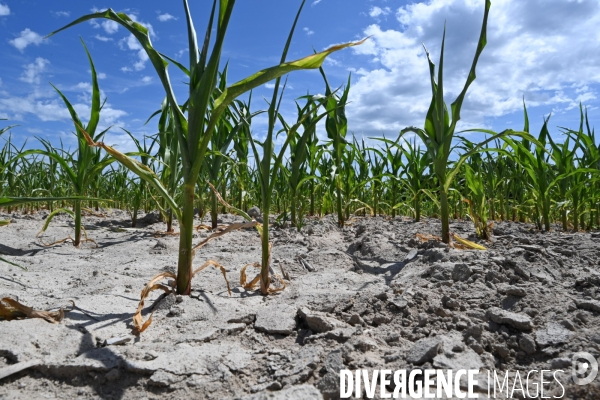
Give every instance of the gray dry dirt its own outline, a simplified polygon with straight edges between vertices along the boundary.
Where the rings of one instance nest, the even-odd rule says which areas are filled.
[[[487,397],[485,371],[564,370],[565,398],[600,398],[599,379],[585,387],[569,383],[572,354],[582,350],[600,357],[600,233],[539,233],[529,224],[497,222],[488,251],[456,250],[434,241],[422,243],[414,234],[437,234],[442,229],[438,220],[427,219],[417,224],[406,218],[356,218],[347,228],[339,229],[331,217],[309,221],[300,233],[291,228],[273,228],[273,270],[286,273],[287,288],[279,294],[266,297],[239,287],[239,275],[243,265],[260,261],[260,242],[256,230],[235,231],[211,242],[196,253],[195,267],[210,259],[224,265],[233,290],[229,297],[221,271],[209,267],[194,278],[191,297],[163,297],[155,290],[146,303],[145,316],[155,307],[154,321],[147,331],[136,337],[132,333],[132,319],[143,285],[161,271],[176,270],[178,236],[154,237],[166,227],[152,212],[141,219],[138,228],[129,228],[129,214],[111,210],[106,217],[87,216],[83,219],[89,236],[99,244],[97,249],[90,242],[76,249],[70,242],[45,248],[35,236],[42,227],[47,211],[30,215],[0,214],[0,219],[11,219],[11,225],[0,228],[0,256],[29,268],[28,272],[0,263],[0,297],[9,296],[37,309],[65,306],[73,299],[77,307],[58,325],[39,319],[0,322],[0,369],[21,362],[40,360],[40,364],[0,380],[0,399],[78,398],[147,399],[333,399],[339,396],[339,369],[481,369],[481,398]],[[57,216],[43,238],[47,242],[74,234],[70,216]],[[460,221],[451,224],[451,230],[463,237],[472,237],[472,223]],[[546,386],[545,396],[561,395],[560,386]],[[235,216],[222,215],[222,224],[241,220]],[[210,234],[202,230],[194,236],[196,242]],[[258,270],[250,266],[248,276],[252,278]]]

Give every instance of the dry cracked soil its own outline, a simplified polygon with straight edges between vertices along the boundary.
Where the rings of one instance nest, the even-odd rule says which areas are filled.
[[[480,369],[479,398],[487,398],[487,371],[509,371],[509,385],[515,385],[516,374],[534,370],[556,370],[563,385],[547,384],[544,396],[600,399],[600,377],[587,386],[574,385],[571,370],[573,354],[584,350],[597,359],[600,355],[600,232],[540,233],[529,224],[497,222],[487,251],[457,250],[435,241],[421,242],[415,234],[439,234],[440,222],[432,218],[416,223],[406,218],[354,218],[350,225],[340,230],[331,217],[308,221],[300,232],[290,227],[272,227],[274,272],[285,275],[286,290],[265,298],[255,291],[246,291],[238,284],[241,267],[260,260],[260,241],[256,230],[235,231],[211,242],[196,253],[195,266],[211,258],[224,266],[233,291],[229,297],[221,271],[209,267],[194,278],[191,297],[152,293],[143,312],[146,317],[154,309],[153,324],[139,336],[132,335],[132,318],[142,288],[155,274],[176,269],[178,236],[155,236],[166,228],[153,212],[142,217],[137,228],[131,228],[128,213],[112,210],[105,217],[89,215],[83,219],[88,234],[99,246],[87,243],[78,248],[67,242],[46,248],[36,237],[47,216],[46,210],[30,215],[0,214],[0,219],[10,219],[12,224],[0,228],[0,256],[28,268],[28,272],[0,263],[0,297],[10,297],[36,309],[58,308],[73,300],[76,306],[58,325],[39,319],[0,321],[0,372],[29,361],[32,366],[0,380],[0,399],[78,398],[129,399],[327,399],[339,398],[339,370]],[[74,234],[70,216],[57,216],[42,239],[47,242]],[[450,229],[462,237],[473,237],[472,223],[454,220]],[[241,221],[235,216],[221,215],[221,224]],[[194,241],[205,239],[210,233],[199,231]],[[507,397],[524,397],[518,389]]]

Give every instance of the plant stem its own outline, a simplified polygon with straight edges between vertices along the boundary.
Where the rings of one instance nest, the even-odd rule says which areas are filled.
[[[188,295],[191,289],[191,277],[193,256],[192,245],[193,231],[195,186],[193,182],[184,184],[183,199],[182,217],[180,221],[180,241],[178,265],[177,280],[177,294]]]
[[[262,244],[261,275],[260,282],[261,292],[263,295],[267,295],[270,284],[269,270],[270,264],[269,233],[269,214],[268,207],[266,207],[263,212],[263,229],[261,238]]]
[[[441,189],[440,192],[440,206],[442,229],[442,241],[448,245],[450,241],[449,230],[449,215],[447,193],[445,190]]]
[[[81,202],[76,200],[74,205],[75,211],[75,239],[73,243],[77,248],[80,244],[81,240]]]

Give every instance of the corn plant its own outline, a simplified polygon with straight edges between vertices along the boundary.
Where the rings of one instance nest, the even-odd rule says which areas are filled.
[[[465,172],[465,185],[468,189],[469,195],[465,200],[469,206],[469,216],[474,224],[476,235],[482,239],[489,239],[491,236],[491,224],[488,224],[488,219],[489,209],[482,174],[482,172],[474,170],[469,164],[464,164]]]
[[[429,65],[432,94],[432,99],[427,115],[424,129],[413,127],[406,128],[401,131],[401,135],[411,132],[417,134],[424,144],[432,160],[432,169],[438,181],[438,191],[442,228],[442,242],[450,243],[449,220],[448,192],[456,176],[465,160],[487,143],[498,138],[515,133],[511,131],[505,131],[495,135],[480,143],[471,152],[464,154],[453,164],[452,168],[448,168],[450,154],[456,126],[460,119],[460,111],[468,89],[476,77],[475,71],[478,60],[487,42],[486,31],[488,18],[491,2],[486,0],[482,27],[475,55],[465,84],[462,90],[451,106],[450,114],[443,98],[443,68],[445,33],[445,27],[442,41],[437,79],[435,77],[435,65],[432,61],[429,52],[425,49]]]
[[[261,143],[251,139],[251,143],[257,165],[257,174],[260,185],[261,195],[261,204],[262,216],[264,223],[261,234],[262,252],[260,283],[261,293],[266,294],[270,292],[270,285],[269,270],[271,259],[271,246],[269,240],[269,221],[272,197],[285,153],[290,143],[305,144],[313,133],[317,123],[331,111],[329,110],[319,115],[315,115],[316,103],[314,98],[307,96],[307,101],[305,106],[299,110],[298,120],[293,126],[288,126],[280,115],[279,110],[285,88],[285,83],[279,94],[281,77],[277,77],[275,81],[272,98],[267,112],[268,118],[268,126],[266,139]],[[286,135],[286,139],[278,154],[275,157],[274,134],[277,119],[283,123],[283,131]],[[284,64],[294,31],[304,2],[303,2],[294,22],[281,58],[281,64]],[[297,133],[301,127],[305,128],[299,138]],[[258,149],[257,144],[262,148],[262,156]],[[300,155],[299,161],[303,159],[303,155]]]
[[[402,156],[403,156],[401,148],[397,143],[384,137],[382,138],[373,137],[369,139],[382,141],[385,147],[385,151],[382,156],[385,160],[386,172],[381,176],[387,178],[389,183],[389,187],[391,207],[391,214],[392,218],[396,216],[397,208],[395,207],[397,203],[398,193],[400,189],[400,185],[401,181],[400,176],[403,165]]]
[[[53,35],[70,27],[94,19],[107,19],[115,22],[122,26],[136,38],[148,56],[164,88],[169,105],[173,113],[182,171],[182,194],[181,205],[176,201],[158,178],[150,169],[139,162],[92,138],[81,127],[80,131],[86,138],[89,145],[103,148],[120,162],[151,185],[165,200],[179,222],[180,228],[180,239],[176,286],[177,292],[181,294],[189,294],[191,289],[192,263],[195,253],[192,246],[195,192],[198,177],[203,167],[208,145],[223,114],[238,96],[270,81],[293,71],[306,69],[319,68],[329,54],[355,44],[351,43],[331,47],[326,50],[292,62],[285,62],[284,58],[280,64],[258,72],[216,93],[222,49],[229,23],[236,0],[222,0],[213,2],[202,48],[199,47],[187,0],[183,0],[183,4],[186,18],[189,48],[189,96],[186,102],[187,117],[176,98],[170,82],[167,59],[153,47],[147,28],[133,20],[124,13],[118,13],[110,9],[85,15],[49,35]],[[214,25],[216,36],[211,48],[211,40]]]
[[[345,108],[350,88],[350,75],[347,84],[340,98],[332,90],[322,67],[320,69],[321,74],[325,82],[326,88],[325,93],[326,99],[325,106],[328,113],[325,125],[328,137],[332,142],[332,156],[335,166],[334,182],[335,186],[336,208],[338,219],[338,226],[344,227],[344,220],[342,190],[342,177],[339,172],[342,170],[342,158],[345,151],[347,143],[345,139],[347,132],[347,119],[345,113]]]
[[[406,162],[403,168],[403,175],[407,177],[402,181],[410,193],[413,206],[414,218],[417,223],[421,220],[421,212],[422,194],[424,193],[433,199],[435,198],[431,193],[428,183],[431,179],[427,173],[432,160],[428,151],[422,151],[418,145],[417,145],[416,138],[411,142],[405,139],[404,145],[397,144],[401,149]],[[396,203],[394,207],[398,206]]]
[[[584,225],[583,217],[586,210],[589,214],[588,229],[595,225],[600,225],[600,216],[598,212],[600,208],[599,200],[600,158],[600,145],[596,144],[594,130],[590,128],[587,109],[584,116],[583,108],[580,104],[580,125],[578,131],[562,127],[562,132],[567,135],[566,144],[571,138],[576,144],[570,152],[564,145],[557,145],[551,142],[552,150],[560,155],[560,161],[567,165],[559,170],[564,178],[559,183],[563,201],[570,204],[574,232]],[[567,214],[563,208],[561,215],[564,230],[566,230],[565,222]],[[582,207],[582,203],[587,203],[586,207]],[[568,179],[568,185],[564,184]]]
[[[310,180],[316,179],[316,177],[305,174],[305,166],[308,160],[310,148],[310,143],[314,143],[316,136],[316,123],[320,118],[318,114],[319,104],[313,101],[310,96],[305,96],[307,103],[305,107],[302,107],[296,102],[298,116],[297,120],[301,125],[303,129],[303,134],[293,130],[287,123],[280,114],[279,119],[283,127],[283,130],[289,138],[290,159],[289,160],[289,169],[286,173],[287,188],[289,188],[291,219],[291,225],[300,228],[297,215],[299,206],[298,202],[301,186],[306,182]]]
[[[83,125],[77,113],[70,102],[58,88],[51,84],[54,89],[60,96],[68,110],[75,126],[75,132],[78,142],[77,158],[65,157],[65,153],[57,151],[48,141],[40,140],[46,149],[42,150],[35,149],[22,152],[17,157],[25,157],[32,154],[39,154],[54,160],[67,174],[76,196],[85,198],[86,192],[102,172],[114,159],[108,155],[102,156],[100,150],[87,146],[86,137],[80,130]],[[92,101],[89,120],[84,129],[93,141],[100,141],[109,128],[99,133],[96,133],[103,104],[100,99],[100,91],[95,67],[90,54],[82,39],[83,46],[89,62],[92,78]],[[81,242],[82,227],[81,218],[81,201],[76,200],[74,204],[75,236],[73,240],[74,246],[79,246]],[[52,218],[60,210],[55,210],[46,220],[45,228]]]
[[[130,203],[132,211],[131,220],[132,218],[131,227],[137,227],[137,216],[143,201],[147,194],[147,187],[146,182],[138,178],[137,182],[132,179],[128,179],[131,181],[133,195]],[[142,143],[133,135],[125,129],[123,129],[132,140],[137,148],[140,155],[140,162],[149,168],[150,160],[149,154],[152,154],[152,149],[156,143],[156,138],[148,145],[145,137]]]

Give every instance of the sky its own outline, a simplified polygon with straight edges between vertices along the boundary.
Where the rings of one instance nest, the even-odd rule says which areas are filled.
[[[103,98],[108,99],[101,115],[100,128],[112,127],[104,142],[127,152],[134,149],[132,141],[120,128],[125,128],[139,138],[157,132],[156,119],[145,124],[148,117],[160,107],[164,92],[150,62],[138,43],[124,28],[108,20],[97,20],[72,27],[48,39],[44,36],[83,15],[112,7],[149,28],[154,48],[188,65],[187,34],[182,1],[142,1],[0,0],[0,103],[0,128],[10,124],[19,124],[12,131],[13,141],[37,148],[36,137],[47,139],[56,145],[75,146],[74,129],[67,110],[50,83],[59,88],[74,105],[83,121],[89,119],[91,78],[88,62],[80,40],[84,40],[95,62]],[[462,89],[474,55],[483,16],[484,0],[307,0],[287,59],[297,59],[332,45],[371,37],[362,45],[335,53],[323,64],[331,87],[344,85],[351,73],[351,87],[347,111],[349,131],[359,137],[397,137],[399,131],[406,126],[422,127],[431,96],[425,45],[437,65],[443,31],[446,24],[446,44],[444,64],[444,82],[446,101],[450,104]],[[537,134],[545,116],[551,114],[550,132],[560,140],[560,127],[579,128],[579,102],[588,108],[592,125],[600,125],[598,92],[600,87],[600,11],[597,0],[492,0],[488,29],[488,43],[477,65],[477,78],[471,86],[463,106],[460,129],[481,128],[496,130],[523,129],[523,97],[528,107],[532,133]],[[222,60],[229,63],[228,83],[233,83],[260,70],[277,64],[301,0],[237,0],[225,42]],[[324,93],[324,82],[317,70],[290,73],[282,112],[288,121],[295,121],[295,99],[308,93]],[[212,1],[198,0],[189,3],[199,37],[203,37]],[[273,87],[267,84],[254,91],[252,105],[253,110],[265,109]],[[186,98],[185,76],[172,65],[169,69],[178,99]],[[253,121],[254,134],[260,138],[266,127],[264,118]],[[319,137],[327,136],[320,128]]]

